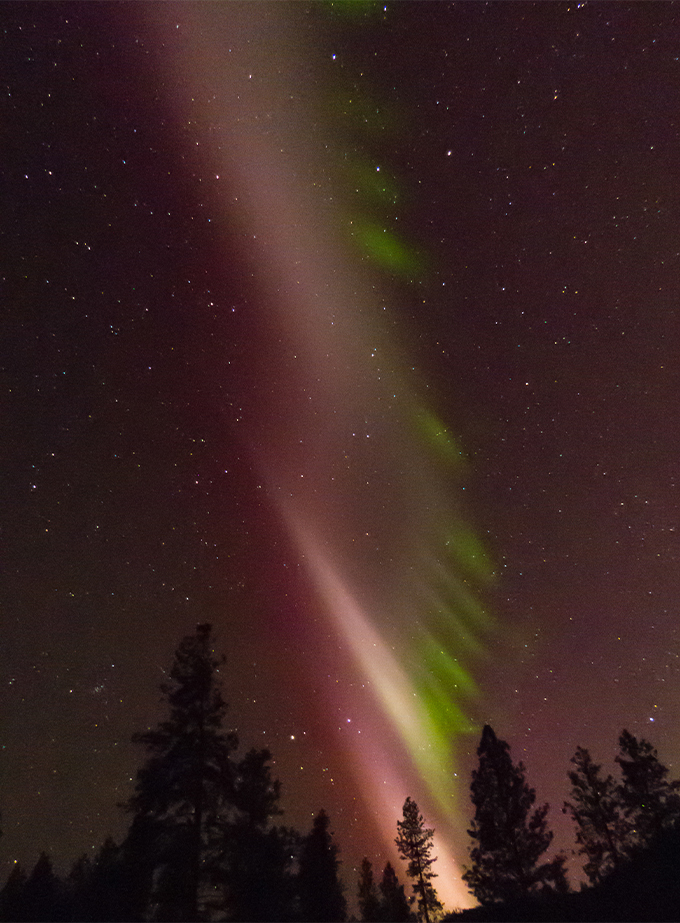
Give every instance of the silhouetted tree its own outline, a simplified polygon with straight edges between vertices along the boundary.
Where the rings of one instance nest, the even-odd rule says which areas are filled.
[[[229,919],[241,921],[283,921],[296,919],[296,883],[292,869],[299,839],[297,832],[285,827],[273,827],[266,831],[254,831],[248,828],[235,828],[233,844],[235,858],[230,862],[224,903]]]
[[[234,805],[250,826],[262,829],[270,822],[271,818],[283,813],[279,806],[281,784],[279,780],[272,779],[270,764],[272,756],[268,749],[257,750],[253,747],[236,766],[233,799]]]
[[[108,921],[127,921],[142,920],[146,905],[134,903],[134,870],[125,866],[123,848],[108,838],[92,861],[86,853],[77,859],[65,881],[65,888],[68,908],[67,917],[73,923],[88,921],[92,923],[104,923]]]
[[[617,790],[622,803],[624,816],[631,826],[631,834],[637,846],[648,846],[664,829],[676,823],[680,817],[680,781],[668,781],[668,768],[659,761],[657,752],[649,741],[644,739],[639,740],[624,729],[619,738],[620,753],[614,758],[621,768],[622,781]]]
[[[145,919],[150,909],[150,903],[159,881],[159,869],[165,860],[164,849],[166,837],[162,825],[153,815],[136,813],[126,836],[118,850],[110,839],[103,846],[95,862],[95,891],[104,894],[106,900],[113,890],[111,898],[115,905],[124,900],[126,919],[139,920]],[[125,895],[116,897],[115,892],[121,878],[125,880]],[[119,913],[123,911],[114,910],[108,912]]]
[[[419,915],[423,917],[426,923],[430,923],[430,912],[441,910],[442,906],[431,883],[432,878],[437,877],[431,868],[437,857],[431,857],[434,830],[425,828],[423,817],[419,812],[417,803],[407,797],[403,807],[403,819],[397,823],[398,835],[395,841],[402,858],[408,862],[407,875],[413,880],[412,889],[417,898]]]
[[[415,918],[411,912],[409,902],[405,894],[404,885],[399,883],[395,870],[391,863],[387,862],[385,866],[380,884],[380,890],[382,897],[380,909],[381,913],[380,919],[386,923],[405,923]]]
[[[53,870],[52,863],[48,855],[42,852],[33,870],[26,881],[23,891],[22,900],[24,919],[39,923],[64,920],[64,910],[61,883]]]
[[[135,793],[126,806],[138,822],[137,833],[142,833],[153,861],[153,889],[150,899],[155,905],[154,916],[171,919],[194,920],[199,918],[203,906],[202,889],[210,888],[213,875],[215,830],[219,820],[233,799],[234,769],[230,758],[238,743],[235,733],[222,730],[227,706],[220,691],[219,670],[225,659],[216,657],[213,650],[210,624],[198,625],[194,634],[184,638],[176,651],[169,682],[160,685],[170,711],[169,719],[160,723],[156,729],[134,735],[133,740],[144,745],[150,754],[147,764],[138,772]]]
[[[619,791],[612,775],[602,776],[600,764],[594,764],[588,750],[579,746],[571,760],[576,768],[567,773],[572,785],[571,801],[564,803],[564,812],[571,815],[576,825],[577,853],[587,858],[583,868],[592,884],[601,880],[622,863],[630,852],[631,838],[631,825],[624,815],[624,808]]]
[[[0,918],[4,921],[22,921],[27,919],[24,910],[24,895],[27,878],[26,874],[20,863],[16,863],[10,873],[0,894]]]
[[[321,810],[314,819],[312,830],[302,839],[299,860],[299,870],[297,880],[301,917],[302,921],[344,921],[346,916],[346,903],[338,873],[340,863],[338,859],[339,848],[333,841],[329,818],[325,811]]]
[[[135,817],[124,843],[118,846],[110,836],[101,847],[90,865],[89,886],[86,893],[90,904],[89,910],[83,919],[103,923],[107,921],[132,921],[145,919],[148,907],[148,901],[155,864],[155,838],[151,833],[151,826],[147,819]]]
[[[592,901],[583,909],[587,912],[577,918],[572,914],[567,919],[623,921],[673,921],[679,919],[680,897],[680,830],[663,829],[649,847],[635,850],[631,859],[612,872],[603,882],[576,895]]]
[[[491,726],[485,725],[478,750],[479,766],[472,774],[471,794],[475,814],[469,834],[477,844],[470,851],[472,866],[465,871],[463,878],[481,904],[508,901],[546,890],[566,891],[568,887],[564,867],[564,856],[558,855],[552,861],[538,864],[550,844],[554,835],[547,828],[546,816],[549,808],[548,803],[534,810],[535,792],[525,781],[525,767],[521,762],[515,767],[510,757],[508,743],[497,738]]]
[[[361,874],[358,885],[358,903],[361,914],[361,918],[364,923],[377,923],[382,919],[380,903],[374,880],[372,868],[372,864],[368,858],[364,857],[362,861]]]
[[[92,863],[88,854],[84,852],[74,863],[65,881],[65,890],[68,909],[67,918],[71,921],[81,921],[89,919],[95,919],[90,912],[89,892],[92,873]]]
[[[217,858],[223,885],[224,903],[231,918],[243,921],[282,921],[290,918],[293,913],[294,885],[291,870],[298,837],[295,831],[271,825],[272,819],[282,813],[279,807],[280,782],[272,779],[269,763],[271,756],[270,751],[251,749],[236,767],[233,796],[234,812],[232,817],[220,823],[222,849]]]

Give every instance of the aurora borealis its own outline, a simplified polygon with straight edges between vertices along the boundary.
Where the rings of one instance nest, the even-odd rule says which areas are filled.
[[[129,736],[157,719],[158,685],[181,635],[208,618],[228,659],[224,693],[244,744],[270,746],[283,787],[287,822],[304,829],[321,806],[331,815],[351,894],[361,856],[396,862],[392,844],[402,803],[410,794],[437,830],[437,888],[449,907],[472,902],[458,878],[467,845],[468,783],[480,728],[487,721],[525,763],[563,849],[572,834],[560,811],[569,759],[579,743],[610,762],[621,727],[650,738],[678,775],[677,498],[678,379],[677,100],[680,85],[673,4],[139,4],[7,4],[3,8],[8,208],[4,220],[4,447],[2,604],[5,651],[1,859],[30,865],[42,848],[66,863],[124,828],[116,803],[125,800],[139,759]]]
[[[450,784],[456,738],[474,731],[466,709],[476,689],[466,664],[481,649],[480,630],[489,620],[474,596],[474,581],[492,576],[480,544],[463,531],[454,498],[461,453],[433,414],[418,404],[415,388],[408,384],[380,311],[378,270],[408,274],[416,260],[392,232],[376,245],[369,221],[351,211],[350,189],[361,204],[375,191],[355,170],[353,189],[332,181],[334,155],[324,183],[309,180],[324,173],[317,164],[321,153],[339,146],[342,134],[309,119],[325,82],[319,76],[301,93],[296,77],[297,63],[311,57],[299,39],[300,14],[287,7],[227,5],[183,8],[184,20],[175,9],[158,8],[156,44],[164,46],[168,80],[181,122],[194,114],[209,164],[248,204],[240,231],[246,241],[256,241],[255,285],[261,287],[269,321],[279,334],[275,369],[263,367],[258,343],[251,349],[257,377],[268,377],[241,429],[303,571],[320,598],[316,625],[302,618],[305,634],[312,647],[335,646],[346,652],[360,682],[361,694],[342,699],[347,722],[360,728],[347,756],[358,786],[379,817],[385,844],[392,846],[394,822],[408,787],[417,786],[417,799],[439,817],[439,852],[447,848],[441,834],[455,803]],[[441,888],[455,892],[451,859],[443,867]],[[358,245],[351,246],[355,220],[360,229]],[[255,62],[266,62],[253,86]],[[230,203],[220,196],[215,205],[226,212]],[[309,673],[310,688],[324,680]],[[375,165],[372,174],[387,173],[387,166]],[[196,107],[200,93],[211,105]],[[369,720],[379,725],[361,734]]]

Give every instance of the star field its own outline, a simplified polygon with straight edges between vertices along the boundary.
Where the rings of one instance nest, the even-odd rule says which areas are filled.
[[[390,857],[389,835],[407,793],[426,805],[454,879],[466,858],[469,778],[481,726],[488,721],[524,763],[563,850],[572,847],[572,831],[561,811],[569,759],[581,744],[609,768],[621,728],[649,738],[677,777],[680,689],[678,487],[680,292],[677,8],[671,4],[499,3],[375,4],[347,16],[334,5],[279,4],[152,7],[9,3],[0,12],[3,174],[1,379],[2,668],[0,672],[2,863],[32,865],[44,848],[63,872],[80,853],[126,832],[121,811],[141,758],[129,737],[159,720],[158,690],[180,637],[209,620],[227,657],[224,692],[244,746],[269,746],[283,785],[285,822],[306,830],[320,806],[332,816],[350,894],[364,853],[377,863]],[[479,546],[487,549],[493,581],[482,580]],[[452,701],[433,708],[447,676]],[[452,883],[448,906],[467,899]]]

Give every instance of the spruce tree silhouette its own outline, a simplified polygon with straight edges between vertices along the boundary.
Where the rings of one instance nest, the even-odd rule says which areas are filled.
[[[64,919],[64,910],[61,890],[61,883],[54,872],[51,860],[47,854],[42,852],[33,870],[26,881],[22,897],[22,903],[23,919],[34,921],[38,923],[50,923]]]
[[[27,875],[20,863],[15,863],[0,894],[0,919],[4,921],[22,921],[27,919],[24,913],[24,896],[27,879]]]
[[[382,896],[381,905],[381,920],[385,923],[406,923],[413,919],[408,899],[405,894],[404,885],[399,883],[396,872],[389,860],[385,866],[380,884],[380,891]]]
[[[219,869],[217,880],[223,883],[224,906],[230,918],[242,921],[281,921],[290,919],[294,911],[294,882],[292,874],[293,856],[297,849],[299,834],[289,828],[272,826],[271,820],[282,813],[279,807],[280,783],[272,778],[270,765],[271,755],[268,750],[251,749],[236,766],[233,797],[234,815],[218,824],[222,834],[222,850],[216,857]]]
[[[317,921],[325,923],[332,921],[344,921],[346,917],[346,903],[338,873],[340,863],[338,859],[339,848],[333,841],[329,817],[323,809],[315,816],[311,832],[302,839],[299,861],[298,883],[301,917],[302,921]]]
[[[437,858],[432,856],[434,830],[425,828],[423,816],[419,812],[418,805],[408,796],[403,807],[403,819],[397,823],[398,835],[395,841],[401,857],[408,862],[407,875],[413,879],[412,889],[417,898],[419,915],[424,919],[426,923],[430,923],[430,913],[440,910],[442,906],[431,883],[432,878],[437,877],[431,867]]]
[[[195,633],[184,638],[176,651],[169,682],[161,684],[161,691],[171,714],[156,729],[134,735],[133,740],[145,746],[150,755],[146,765],[138,771],[135,793],[126,805],[134,815],[137,832],[145,842],[147,856],[152,860],[152,879],[149,900],[155,907],[153,913],[166,919],[198,920],[206,907],[201,890],[210,887],[215,868],[215,839],[220,819],[230,810],[233,800],[235,771],[231,756],[238,744],[236,733],[222,729],[227,707],[221,693],[219,671],[225,660],[214,655],[210,624],[197,625]]]
[[[372,864],[368,858],[364,857],[362,861],[361,870],[361,874],[358,885],[358,903],[363,923],[379,923],[382,919],[380,903],[377,890],[375,884],[372,868]]]

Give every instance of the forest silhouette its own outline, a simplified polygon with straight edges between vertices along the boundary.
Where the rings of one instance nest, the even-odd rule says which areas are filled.
[[[29,874],[17,863],[0,890],[0,921],[342,921],[348,919],[348,903],[340,873],[339,851],[327,812],[319,810],[305,835],[280,823],[280,781],[271,777],[271,752],[254,748],[238,759],[238,735],[223,726],[227,707],[220,687],[220,668],[225,660],[214,653],[211,625],[201,624],[178,645],[168,681],[160,685],[168,716],[154,728],[132,736],[146,751],[146,760],[138,772],[133,795],[121,807],[131,817],[128,833],[120,844],[108,838],[93,860],[84,853],[63,879],[55,874],[50,857],[43,852]],[[463,878],[480,906],[448,914],[436,895],[432,829],[427,828],[416,803],[408,796],[395,828],[397,849],[406,866],[410,895],[389,861],[378,883],[368,857],[363,860],[355,894],[361,921],[379,921],[501,920],[680,920],[680,781],[671,781],[652,744],[623,730],[619,738],[619,780],[605,774],[586,748],[578,747],[568,774],[572,788],[563,810],[575,822],[575,854],[582,859],[585,879],[578,891],[570,889],[563,854],[546,856],[554,837],[547,825],[548,804],[538,806],[523,763],[513,764],[508,745],[487,725],[483,730],[470,790],[474,814],[468,832],[472,842]]]

